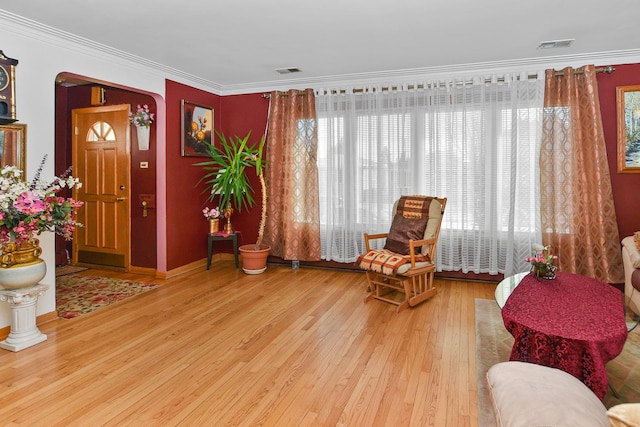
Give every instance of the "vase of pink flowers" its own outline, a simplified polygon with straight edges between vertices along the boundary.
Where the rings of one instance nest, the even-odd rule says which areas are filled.
[[[557,260],[557,256],[551,254],[551,245],[535,245],[533,248],[533,255],[528,257],[523,260],[531,264],[531,273],[538,278],[553,279],[556,277],[556,271],[557,267],[554,265],[554,261]]]
[[[212,209],[206,207],[202,210],[204,217],[208,220],[209,224],[209,234],[214,234],[219,232],[219,225],[220,211],[218,207],[212,208]]]
[[[70,170],[48,183],[41,179],[41,173],[46,159],[45,155],[31,183],[22,180],[22,171],[14,166],[6,166],[0,170],[0,288],[13,289],[31,286],[39,282],[46,273],[45,263],[39,257],[42,252],[37,236],[46,231],[53,232],[70,240],[76,227],[81,226],[75,219],[78,209],[82,206],[82,202],[60,196],[62,189],[81,188],[80,180],[69,175]]]
[[[136,112],[129,112],[129,119],[132,124],[135,125],[138,142],[138,147],[140,151],[149,150],[150,130],[150,126],[154,119],[154,114],[150,112],[149,106],[145,104],[146,105],[137,105]]]

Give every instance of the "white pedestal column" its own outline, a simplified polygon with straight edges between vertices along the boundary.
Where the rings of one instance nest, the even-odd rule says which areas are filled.
[[[44,295],[49,286],[40,284],[35,286],[26,288],[11,290],[0,290],[0,301],[7,301],[11,310],[11,321],[10,332],[8,336],[5,340],[0,342],[0,348],[16,352],[24,349],[44,341],[47,339],[47,335],[41,333],[37,327],[36,322],[36,305],[39,296]]]

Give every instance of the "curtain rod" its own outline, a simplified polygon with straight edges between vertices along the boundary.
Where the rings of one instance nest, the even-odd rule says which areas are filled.
[[[308,94],[302,90],[297,90],[295,94],[297,96],[305,96]],[[281,96],[289,96],[289,92],[282,91],[278,91],[278,92],[280,95]],[[271,93],[265,93],[261,95],[264,98],[269,98],[271,97]]]
[[[595,68],[596,73],[603,73],[610,74],[615,71],[615,67],[611,66],[606,66],[604,67],[599,67]],[[395,90],[399,88],[396,86],[392,86],[390,87],[382,87],[380,91],[384,91]],[[424,85],[418,85],[417,86],[411,85],[407,85],[408,89],[424,89]],[[363,93],[364,89],[360,88],[352,89],[352,93]],[[564,71],[556,71],[554,76],[564,76]],[[264,98],[271,98],[271,93],[265,93],[261,95]],[[528,79],[537,79],[537,74],[532,75],[527,75]],[[573,74],[582,74],[585,72],[582,70],[576,70]],[[281,96],[289,96],[288,92],[280,92]],[[346,93],[346,90],[339,91],[333,91],[334,94],[339,93]],[[305,95],[305,93],[300,91],[295,94],[298,95]],[[500,82],[504,82],[504,78],[498,78],[497,81]],[[484,83],[491,83],[491,79],[487,79]]]
[[[604,67],[596,67],[595,69],[596,73],[603,73],[610,74],[614,72],[615,71],[615,67],[611,66],[608,66]],[[562,71],[556,71],[554,76],[564,76],[564,72]],[[574,74],[584,74],[584,70],[576,70],[575,69]]]

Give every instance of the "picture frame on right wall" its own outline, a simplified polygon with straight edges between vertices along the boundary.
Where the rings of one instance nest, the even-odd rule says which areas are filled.
[[[617,139],[618,173],[640,173],[640,85],[633,85],[631,86],[620,86],[616,88],[617,118]]]

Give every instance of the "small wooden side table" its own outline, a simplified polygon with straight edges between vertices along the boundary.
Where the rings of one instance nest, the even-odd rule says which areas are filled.
[[[209,271],[211,264],[213,252],[213,247],[214,241],[220,241],[231,240],[233,244],[234,255],[235,259],[235,264],[236,268],[239,268],[238,247],[238,233],[227,234],[217,232],[219,233],[208,233],[208,245],[207,268]]]

